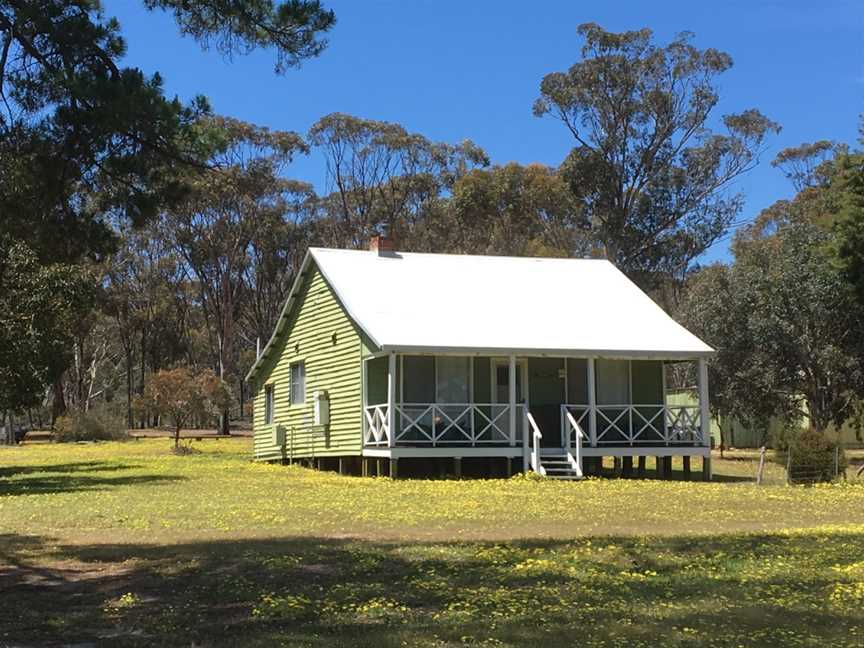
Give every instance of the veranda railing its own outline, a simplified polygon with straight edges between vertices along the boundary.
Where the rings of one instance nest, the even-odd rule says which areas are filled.
[[[511,427],[511,405],[504,403],[400,403],[395,405],[394,428],[392,439],[389,427],[389,404],[368,405],[364,409],[364,443],[368,446],[413,445],[437,447],[449,445],[472,446],[497,445],[516,445],[522,438],[522,405],[516,405],[516,423]]]
[[[583,404],[566,404],[561,406],[562,427],[573,442],[573,426],[565,426],[566,418],[569,414],[577,425],[587,432],[587,442],[592,447],[609,445],[707,445],[708,441],[702,435],[700,407],[696,405],[628,404],[600,405],[593,407]]]

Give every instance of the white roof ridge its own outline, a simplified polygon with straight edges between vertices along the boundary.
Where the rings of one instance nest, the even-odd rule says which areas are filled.
[[[362,249],[351,249],[313,246],[308,249],[312,252],[330,252],[356,254],[365,254],[372,258],[376,257],[383,258],[391,258],[405,256],[421,256],[438,257],[516,260],[557,261],[566,262],[582,261],[603,262],[615,266],[612,262],[606,258],[590,257],[554,257],[507,255],[490,255],[462,253],[420,252],[416,251],[396,250],[379,254],[378,252]]]

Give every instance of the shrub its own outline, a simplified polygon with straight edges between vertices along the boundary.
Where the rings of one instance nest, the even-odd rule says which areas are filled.
[[[219,412],[230,408],[231,400],[230,388],[210,370],[195,372],[192,368],[183,366],[172,369],[162,370],[148,377],[143,396],[137,399],[134,406],[139,411],[147,411],[168,419],[171,423],[174,434],[174,448],[179,448],[180,430],[191,420],[217,416]]]
[[[813,429],[810,429],[787,435],[775,456],[775,460],[789,469],[788,476],[790,483],[803,483],[830,482],[839,474],[843,474],[847,465],[847,459],[844,452],[823,433]]]
[[[54,426],[55,438],[58,442],[92,441],[103,440],[121,440],[129,437],[123,419],[105,411],[73,411],[57,419]]]

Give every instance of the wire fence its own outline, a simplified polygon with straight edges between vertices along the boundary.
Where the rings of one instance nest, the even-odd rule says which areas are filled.
[[[831,448],[830,454],[819,462],[803,461],[793,453],[769,448],[751,449],[726,449],[721,457],[716,451],[714,455],[714,480],[720,482],[754,483],[769,486],[792,484],[806,485],[815,483],[844,481],[864,484],[864,448],[839,446]]]

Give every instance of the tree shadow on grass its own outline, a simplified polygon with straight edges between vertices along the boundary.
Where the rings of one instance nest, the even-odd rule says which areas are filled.
[[[169,483],[186,480],[186,477],[174,475],[94,475],[89,473],[102,471],[113,472],[135,468],[135,465],[106,464],[104,468],[96,467],[68,470],[61,470],[62,466],[50,466],[48,470],[16,471],[9,477],[0,477],[0,496],[12,496],[104,490],[128,485]],[[29,476],[19,477],[23,474]]]
[[[56,464],[12,466],[0,466],[0,478],[8,478],[35,473],[68,473],[113,471],[139,468],[139,465],[105,461],[84,461]]]
[[[37,646],[89,641],[112,646],[339,645],[386,647],[404,645],[514,645],[573,646],[577,636],[581,645],[673,645],[680,646],[787,645],[790,637],[799,637],[805,645],[849,645],[864,622],[861,606],[833,607],[826,595],[842,578],[832,566],[853,564],[864,551],[864,534],[815,535],[798,538],[772,534],[673,538],[598,537],[566,541],[395,543],[318,538],[214,540],[167,545],[139,544],[59,545],[50,538],[14,535],[0,536],[0,588],[7,603],[0,608],[0,641]],[[795,566],[765,571],[760,567],[796,554],[800,557]]]

